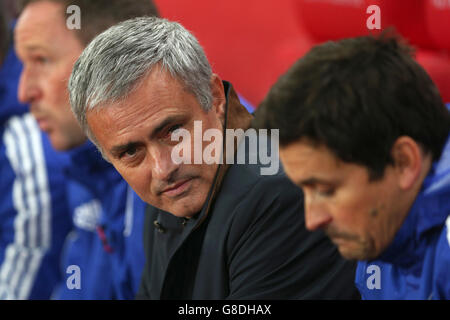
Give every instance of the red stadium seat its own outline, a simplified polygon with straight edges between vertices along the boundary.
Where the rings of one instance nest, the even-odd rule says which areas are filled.
[[[443,54],[439,52],[432,50],[418,50],[416,56],[417,61],[420,63],[430,76],[438,88],[440,92],[442,99],[446,102],[450,102],[450,59],[447,54]]]
[[[381,30],[392,26],[418,50],[416,57],[417,61],[422,65],[436,84],[444,101],[450,101],[450,59],[448,53],[445,49],[450,49],[450,0],[321,0],[296,0],[296,4],[299,24],[316,39],[320,41],[333,40],[379,32],[367,30],[366,22],[370,14],[366,13],[367,6],[375,4],[379,6],[381,19]]]
[[[204,48],[213,68],[223,79],[231,81],[239,93],[257,107],[277,78],[310,49],[312,45],[320,42],[381,32],[377,30],[368,31],[366,23],[371,14],[366,12],[369,5],[377,5],[380,9],[382,29],[392,26],[413,45],[418,48],[417,58],[437,84],[445,101],[450,101],[450,77],[448,52],[450,52],[450,0],[265,0],[235,0],[221,1],[199,0],[194,1],[176,0],[155,0],[162,16],[180,22],[197,37]]]
[[[450,0],[425,0],[425,17],[427,26],[430,36],[437,46],[438,48],[445,49],[450,51]]]
[[[315,38],[320,41],[333,40],[370,34],[378,34],[380,30],[369,30],[367,27],[367,21],[371,14],[367,12],[367,8],[372,5],[376,5],[380,8],[381,24],[381,30],[392,26],[413,44],[428,47],[432,46],[433,44],[425,28],[424,9],[424,5],[423,0],[315,0],[296,0],[296,4],[298,17],[298,22]]]
[[[197,37],[204,48],[215,72],[219,74],[223,79],[231,81],[239,92],[255,106],[262,100],[267,92],[280,75],[299,57],[305,53],[310,47],[308,40],[302,35],[297,23],[291,0],[276,1],[272,0],[233,0],[221,1],[199,0],[192,1],[180,0],[155,0],[162,16],[181,23]]]

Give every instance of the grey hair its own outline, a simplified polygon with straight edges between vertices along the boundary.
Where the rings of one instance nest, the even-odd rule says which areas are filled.
[[[72,110],[86,135],[96,144],[96,140],[87,123],[86,115],[88,111],[95,109],[100,105],[105,106],[109,103],[120,102],[133,92],[152,70],[157,65],[181,82],[187,90],[194,94],[203,110],[210,110],[212,103],[212,96],[210,84],[212,73],[211,68],[204,51],[194,36],[178,23],[155,17],[139,17],[122,22],[108,29],[96,37],[85,49],[75,64],[69,82],[70,101]]]

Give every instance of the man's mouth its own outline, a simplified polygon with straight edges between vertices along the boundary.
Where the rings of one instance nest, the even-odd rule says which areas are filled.
[[[50,122],[48,118],[40,112],[36,112],[36,107],[31,107],[30,109],[32,114],[36,121],[39,127],[42,131],[48,132],[50,129]]]
[[[178,196],[185,192],[189,187],[193,178],[188,178],[190,179],[185,179],[178,182],[168,187],[162,191],[162,195],[163,194],[169,197],[173,198]]]
[[[350,241],[354,241],[358,239],[356,236],[347,234],[328,234],[328,236],[334,244],[338,246],[338,245],[349,242]]]
[[[50,129],[50,125],[48,120],[44,118],[40,118],[35,120],[37,121],[39,128],[43,131],[48,131]]]
[[[331,241],[336,245],[338,246],[338,245],[343,243],[344,242],[348,241],[349,240],[343,237],[330,237]]]

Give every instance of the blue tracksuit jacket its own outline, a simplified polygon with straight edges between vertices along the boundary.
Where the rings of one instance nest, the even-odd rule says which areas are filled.
[[[393,242],[377,260],[359,262],[356,273],[356,284],[361,294],[363,299],[450,299],[450,136],[440,159],[434,164],[423,184],[422,188],[406,219],[395,237]]]
[[[73,212],[73,221],[75,228],[66,240],[62,268],[66,274],[66,278],[60,285],[53,298],[60,299],[133,299],[137,291],[143,266],[145,262],[142,238],[144,211],[145,205],[134,193],[113,167],[103,159],[92,143],[87,142],[83,145],[69,152],[71,162],[66,172],[68,183],[69,204]],[[77,273],[80,277],[78,285],[74,277]],[[74,272],[73,265],[79,270]]]
[[[53,150],[46,135],[42,134],[35,120],[27,111],[27,107],[17,102],[17,89],[21,66],[15,55],[14,50],[10,49],[0,68],[0,299],[48,299],[62,275],[59,271],[60,252],[65,237],[71,227],[71,218],[66,202],[63,169],[67,157]]]

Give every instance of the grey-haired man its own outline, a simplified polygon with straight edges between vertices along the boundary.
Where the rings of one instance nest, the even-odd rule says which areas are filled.
[[[322,233],[310,233],[305,229],[300,189],[295,186],[281,173],[269,176],[260,175],[261,164],[234,164],[178,162],[173,161],[173,150],[180,144],[172,139],[174,134],[183,130],[195,137],[195,121],[201,121],[203,131],[233,129],[248,130],[252,117],[240,103],[232,86],[213,73],[203,50],[195,38],[179,24],[158,18],[137,18],[114,26],[99,36],[87,47],[74,67],[69,84],[72,109],[85,132],[137,193],[148,205],[144,235],[147,260],[138,297],[156,299],[266,299],[351,298],[358,296],[353,283],[354,265],[343,260],[334,247]],[[202,142],[201,152],[208,147]],[[196,149],[195,141],[189,144]]]

